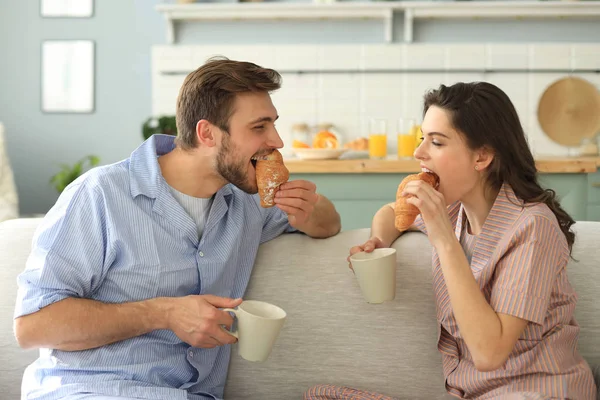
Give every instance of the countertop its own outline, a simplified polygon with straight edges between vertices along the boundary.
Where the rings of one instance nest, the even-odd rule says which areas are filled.
[[[369,173],[412,173],[420,171],[419,161],[415,160],[403,160],[395,158],[390,158],[382,160],[360,159],[313,160],[303,160],[292,158],[288,158],[283,160],[290,173],[352,174]],[[595,173],[600,165],[600,157],[550,157],[537,157],[536,162],[537,169],[541,173]]]

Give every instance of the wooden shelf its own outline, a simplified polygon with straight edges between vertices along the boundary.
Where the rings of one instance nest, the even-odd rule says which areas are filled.
[[[275,2],[261,3],[242,3],[224,4],[204,3],[182,4],[158,4],[155,9],[163,14],[167,21],[167,42],[171,44],[175,43],[175,22],[180,21],[219,21],[228,20],[232,21],[255,20],[285,20],[376,19],[384,22],[385,42],[392,42],[394,12],[403,13],[404,23],[404,42],[413,42],[413,23],[415,19],[437,18],[442,19],[459,18],[463,19],[474,18],[498,19],[515,18],[565,18],[574,17],[600,18],[600,1],[485,1],[451,2],[429,1],[374,1],[372,2],[344,2],[324,4],[306,3],[279,3]]]
[[[291,173],[343,174],[377,173],[414,173],[420,171],[419,162],[415,160],[402,160],[392,158],[384,160],[358,159],[326,160],[311,160],[285,159],[285,165]],[[596,157],[548,157],[536,159],[536,167],[540,173],[592,173],[596,172],[600,163],[600,158]]]

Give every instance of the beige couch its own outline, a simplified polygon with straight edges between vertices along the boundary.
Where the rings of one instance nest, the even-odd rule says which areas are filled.
[[[226,391],[226,399],[239,400],[246,399],[277,400],[300,399],[305,388],[318,383],[331,383],[375,390],[404,399],[445,399],[440,357],[436,349],[436,330],[435,309],[431,285],[430,246],[426,237],[418,233],[408,233],[394,244],[398,251],[397,295],[395,301],[378,305],[364,303],[353,275],[348,269],[345,260],[349,247],[366,240],[368,233],[367,229],[344,232],[330,239],[316,240],[297,234],[285,235],[265,244],[261,247],[246,298],[269,301],[279,305],[288,312],[288,318],[269,360],[264,363],[247,362],[237,355],[234,347]],[[21,377],[24,367],[36,357],[36,352],[19,350],[12,335],[12,316],[16,291],[15,278],[24,267],[33,232],[39,221],[35,219],[17,219],[0,224],[0,315],[3,325],[0,331],[0,398],[6,400],[19,398]],[[570,279],[580,294],[576,315],[581,325],[580,350],[592,366],[600,365],[600,303],[600,223],[581,222],[576,225],[578,238],[574,254],[579,261],[570,263]]]
[[[0,122],[0,222],[18,217],[18,197],[11,166],[6,146],[4,125]]]

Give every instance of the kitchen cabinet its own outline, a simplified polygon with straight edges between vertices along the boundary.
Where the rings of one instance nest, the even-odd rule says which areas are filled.
[[[557,197],[560,202],[562,207],[576,220],[588,220],[587,211],[587,199],[588,183],[587,174],[540,174],[539,179],[540,184],[545,188],[549,188],[555,190]]]
[[[587,175],[588,181],[588,189],[587,193],[588,195],[587,200],[589,204],[600,205],[600,172],[595,172],[597,173],[592,173]]]
[[[600,221],[600,205],[588,205],[586,210],[587,214],[586,220],[595,221]]]
[[[593,221],[600,221],[600,172],[596,172],[587,175],[587,198],[586,219]]]
[[[341,216],[343,230],[370,227],[372,218],[377,210],[385,204],[395,200],[396,192],[399,183],[408,173],[402,174],[363,174],[359,175],[351,174],[291,174],[290,179],[304,179],[314,182],[317,186],[317,191],[325,196],[333,202]]]

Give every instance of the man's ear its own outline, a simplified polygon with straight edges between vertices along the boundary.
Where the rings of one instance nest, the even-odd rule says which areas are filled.
[[[216,144],[219,138],[217,137],[220,133],[218,129],[212,124],[208,120],[203,119],[198,121],[196,127],[196,133],[197,139],[199,144],[205,147],[214,147]]]
[[[485,146],[476,151],[477,156],[476,163],[476,170],[482,171],[486,169],[490,165],[493,160],[495,156],[494,150],[486,146]]]

